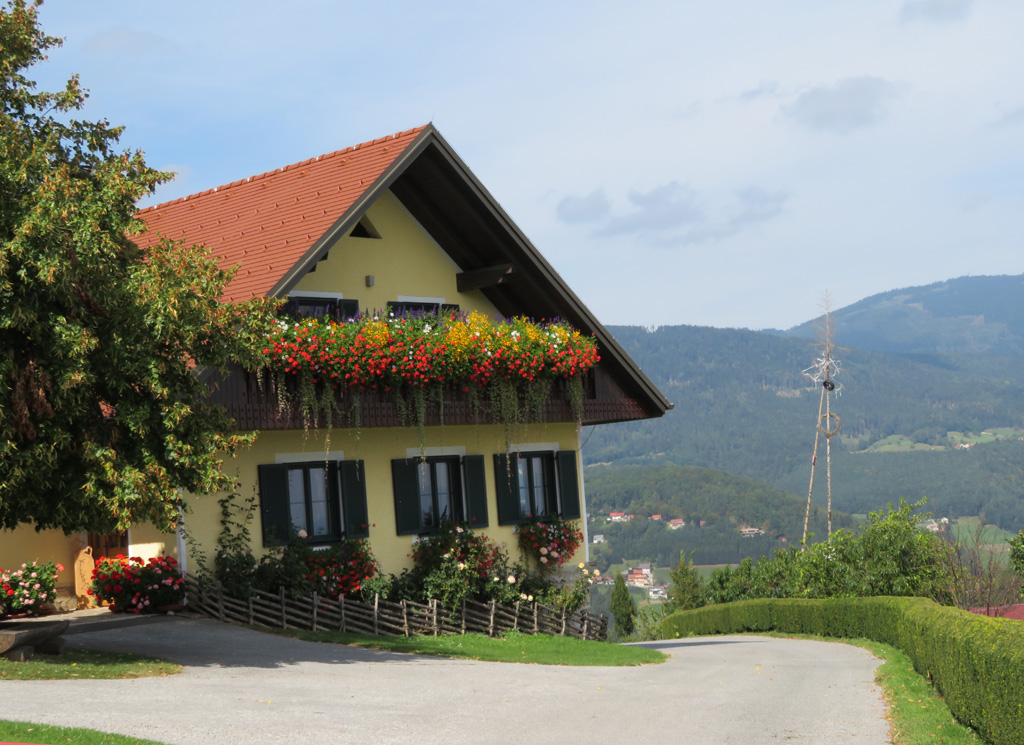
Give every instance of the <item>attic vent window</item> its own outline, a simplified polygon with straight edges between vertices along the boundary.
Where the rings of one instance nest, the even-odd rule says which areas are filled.
[[[379,239],[382,237],[375,228],[369,218],[364,215],[357,224],[350,234],[351,237],[360,238]]]

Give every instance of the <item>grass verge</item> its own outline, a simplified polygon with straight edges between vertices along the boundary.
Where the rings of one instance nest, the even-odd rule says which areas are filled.
[[[866,649],[884,662],[876,670],[876,680],[881,687],[888,705],[893,745],[922,745],[926,743],[946,743],[954,745],[985,745],[985,741],[972,729],[956,721],[936,689],[916,671],[907,655],[893,646],[867,639],[840,639],[810,635],[797,635],[771,632],[757,634],[786,638],[803,638],[821,641],[852,644]]]
[[[35,655],[30,661],[16,662],[0,659],[0,680],[50,680],[73,679],[117,679],[166,676],[178,673],[183,668],[179,665],[162,659],[138,655],[77,649],[67,649],[63,655]]]
[[[385,637],[326,631],[274,630],[269,632],[307,641],[335,643],[394,652],[497,662],[573,666],[630,666],[661,663],[668,657],[659,651],[637,647],[626,647],[606,642],[588,641],[567,637],[525,634],[513,631],[493,638],[481,634],[399,637]]]
[[[162,745],[154,741],[78,728],[73,728],[0,720],[0,742],[35,743],[49,745],[57,745],[71,742],[75,745]]]

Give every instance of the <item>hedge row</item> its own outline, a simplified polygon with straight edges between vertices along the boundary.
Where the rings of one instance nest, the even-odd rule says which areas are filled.
[[[890,644],[906,653],[918,671],[934,684],[957,719],[976,730],[983,738],[998,745],[1019,745],[1024,742],[1024,622],[981,616],[953,608],[940,606],[927,599],[878,597],[817,600],[755,600],[715,605],[673,614],[661,623],[662,638],[771,630],[789,633],[808,633],[847,638],[866,638]]]

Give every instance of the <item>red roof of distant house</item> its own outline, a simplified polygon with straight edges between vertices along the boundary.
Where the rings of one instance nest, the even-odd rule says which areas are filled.
[[[142,248],[155,244],[162,237],[206,246],[217,257],[220,268],[241,267],[226,288],[223,301],[237,302],[268,295],[273,287],[348,210],[415,140],[426,127],[418,127],[251,177],[140,211],[138,215],[147,225],[148,231],[135,239]]]
[[[1017,620],[1024,620],[1024,604],[994,606],[990,608],[984,607],[972,608],[970,611],[978,614],[1012,619]]]

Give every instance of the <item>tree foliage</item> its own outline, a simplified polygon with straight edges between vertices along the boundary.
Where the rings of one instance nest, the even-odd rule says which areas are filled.
[[[637,607],[630,594],[624,578],[621,574],[617,574],[614,583],[610,600],[610,608],[614,621],[614,629],[616,636],[620,638],[632,634],[635,628],[635,622]]]
[[[142,153],[117,150],[122,128],[73,118],[87,97],[74,76],[61,91],[41,93],[25,74],[61,41],[46,35],[37,24],[38,3],[12,0],[0,9],[0,361],[0,527],[12,528],[27,520],[42,528],[109,530],[147,519],[166,529],[176,521],[180,489],[203,493],[225,488],[231,481],[220,471],[219,455],[242,444],[225,413],[203,403],[202,371],[232,364],[254,365],[257,335],[267,316],[268,300],[225,306],[217,302],[229,277],[204,250],[166,241],[142,252],[130,239],[144,228],[136,216],[136,202],[169,177],[146,166]]]
[[[913,512],[920,504],[911,505],[901,501],[897,507],[871,513],[868,524],[858,536],[847,530],[836,531],[828,541],[808,546],[805,551],[779,550],[771,557],[763,556],[756,562],[745,558],[736,568],[726,567],[714,571],[704,587],[706,602],[714,603],[763,598],[821,598],[887,596],[922,596],[946,603],[951,602],[951,577],[947,551],[941,539],[917,526],[924,515]]]

